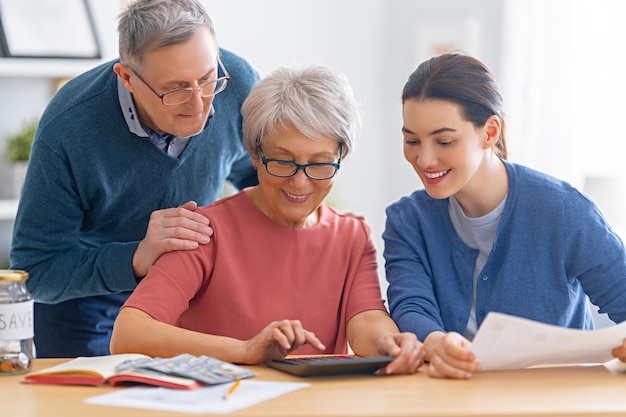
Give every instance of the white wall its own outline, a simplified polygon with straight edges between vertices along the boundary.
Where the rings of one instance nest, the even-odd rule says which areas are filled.
[[[500,84],[505,98],[510,157],[515,161],[535,168],[569,182],[588,195],[595,201],[613,228],[622,238],[626,238],[626,172],[622,167],[626,146],[621,126],[624,110],[623,99],[626,94],[626,80],[623,75],[623,40],[626,35],[626,27],[622,22],[626,9],[626,3],[620,0],[505,0],[505,25],[501,36],[506,47],[502,49],[503,77]]]

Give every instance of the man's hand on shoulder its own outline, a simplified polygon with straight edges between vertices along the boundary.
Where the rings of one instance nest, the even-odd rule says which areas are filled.
[[[133,258],[133,269],[135,276],[139,278],[145,276],[150,268],[158,259],[164,253],[177,250],[191,250],[196,248],[201,244],[209,243],[214,230],[210,227],[208,218],[195,212],[197,205],[194,201],[190,201],[178,207],[154,211],[151,215],[145,237],[139,244]]]

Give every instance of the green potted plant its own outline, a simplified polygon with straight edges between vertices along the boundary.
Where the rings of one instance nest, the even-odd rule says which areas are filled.
[[[31,149],[38,123],[38,119],[34,119],[30,121],[23,123],[22,128],[16,133],[8,137],[6,141],[5,157],[7,161],[14,163],[27,162],[29,158]]]
[[[24,179],[32,145],[39,120],[40,119],[36,118],[23,123],[20,130],[6,138],[4,156],[5,161],[4,180],[0,182],[0,194],[2,198],[14,199],[19,197]]]

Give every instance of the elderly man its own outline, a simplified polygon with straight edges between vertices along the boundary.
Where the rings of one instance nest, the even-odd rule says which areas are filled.
[[[35,343],[38,357],[70,357],[108,354],[112,326],[120,307],[153,263],[164,253],[174,250],[185,250],[209,243],[212,232],[208,219],[194,211],[197,206],[214,202],[227,179],[239,188],[257,183],[256,173],[242,144],[240,106],[260,77],[244,59],[218,48],[212,23],[201,3],[195,0],[140,0],[131,4],[119,19],[119,60],[103,64],[71,80],[53,98],[42,116],[36,136],[15,224],[11,253],[11,267],[29,271],[28,287],[35,298]]]

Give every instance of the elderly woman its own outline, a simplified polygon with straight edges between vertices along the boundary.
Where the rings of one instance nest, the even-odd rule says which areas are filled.
[[[171,252],[162,256],[123,306],[116,321],[110,348],[112,353],[135,352],[164,357],[187,353],[210,356],[234,363],[255,364],[293,354],[346,353],[349,345],[360,356],[391,355],[397,357],[382,371],[387,374],[416,372],[423,362],[423,346],[412,333],[401,333],[388,314],[380,294],[375,248],[369,234],[369,228],[362,219],[340,213],[323,203],[332,188],[337,171],[352,149],[359,118],[351,89],[345,77],[324,67],[315,66],[302,69],[278,69],[254,88],[242,107],[244,143],[258,174],[259,184],[197,211],[209,218],[215,234],[211,242],[194,250]]]

